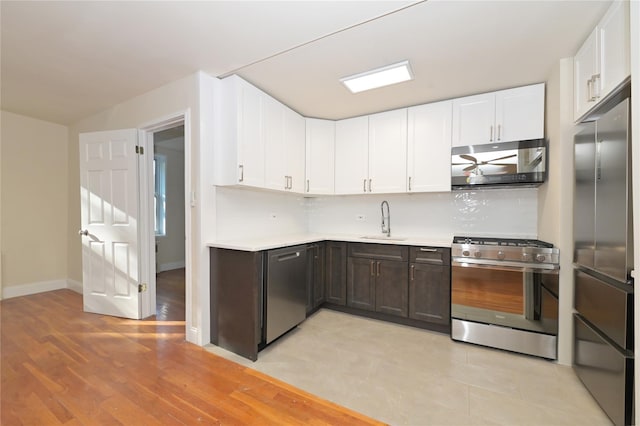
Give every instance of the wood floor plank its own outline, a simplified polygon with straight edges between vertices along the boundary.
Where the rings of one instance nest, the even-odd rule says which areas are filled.
[[[214,355],[199,347],[185,342],[184,321],[181,304],[174,310],[170,305],[170,297],[164,298],[166,321],[157,318],[135,321],[82,312],[82,297],[68,289],[0,301],[1,340],[2,362],[0,366],[0,424],[9,426],[34,425],[197,425],[210,424],[241,425],[380,425],[376,421],[317,397],[258,372]],[[178,285],[174,283],[173,291],[181,292]]]

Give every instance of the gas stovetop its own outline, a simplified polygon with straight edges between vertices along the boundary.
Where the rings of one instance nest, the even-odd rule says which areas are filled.
[[[511,262],[515,262],[527,264],[544,265],[548,268],[557,268],[559,261],[559,250],[549,243],[540,240],[524,239],[472,237],[455,236],[453,240],[452,249],[452,256],[455,260],[460,261],[476,263],[495,260],[496,264]]]

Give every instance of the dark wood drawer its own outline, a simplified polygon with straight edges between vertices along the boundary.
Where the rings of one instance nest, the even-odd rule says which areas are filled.
[[[408,257],[409,248],[405,246],[381,244],[361,243],[349,243],[348,248],[348,257],[362,257],[371,259],[407,261],[409,256]]]
[[[426,263],[440,265],[450,265],[450,261],[451,257],[449,248],[435,247],[410,247],[410,263]]]

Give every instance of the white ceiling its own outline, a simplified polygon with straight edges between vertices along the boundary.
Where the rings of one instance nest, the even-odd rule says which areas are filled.
[[[605,11],[610,1],[576,0],[512,1],[455,1],[433,0],[426,2],[390,1],[244,1],[66,2],[52,1],[38,2],[0,1],[1,23],[1,106],[4,110],[62,124],[69,124],[201,69],[215,77],[237,73],[305,116],[337,119],[487,91],[545,81],[559,58],[572,56]],[[416,80],[355,95],[350,94],[337,80],[342,77],[395,62],[409,58]]]

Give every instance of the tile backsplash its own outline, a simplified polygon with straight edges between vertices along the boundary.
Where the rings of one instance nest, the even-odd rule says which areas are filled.
[[[216,187],[216,218],[217,238],[221,240],[265,237],[309,232],[335,234],[375,235],[381,233],[381,202],[386,199],[390,205],[392,236],[414,236],[448,240],[454,235],[475,235],[532,238],[537,238],[537,188],[524,188],[460,191],[440,193],[333,196],[306,198],[300,195],[257,190]]]
[[[458,191],[447,193],[400,194],[386,195],[338,196],[308,199],[307,208],[308,228],[310,232],[360,234],[367,235],[381,233],[381,216],[380,203],[386,199],[390,205],[392,235],[403,236],[421,236],[440,239],[448,239],[455,235],[472,235],[537,238],[537,188],[515,188],[505,189]]]

